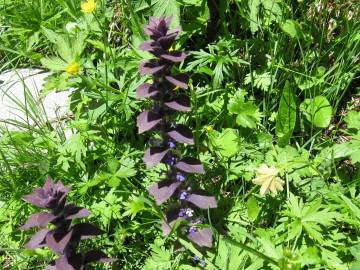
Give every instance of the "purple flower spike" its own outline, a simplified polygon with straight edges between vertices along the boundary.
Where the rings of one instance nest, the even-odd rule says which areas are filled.
[[[152,109],[141,112],[137,118],[137,123],[139,134],[148,131],[157,131],[162,139],[156,138],[157,142],[153,139],[149,139],[151,147],[145,151],[144,160],[148,169],[160,163],[165,163],[167,169],[166,178],[151,185],[148,189],[149,193],[154,197],[156,204],[160,205],[172,197],[180,203],[173,209],[167,211],[165,220],[161,226],[165,235],[170,234],[177,220],[185,220],[191,224],[190,229],[178,231],[187,233],[190,240],[201,247],[212,247],[212,230],[196,226],[203,221],[195,216],[195,211],[189,206],[201,209],[217,208],[215,197],[208,194],[202,190],[192,191],[191,186],[185,187],[184,184],[187,174],[205,174],[204,165],[198,159],[181,155],[178,145],[183,144],[194,145],[194,140],[191,128],[183,124],[177,124],[175,120],[178,113],[191,111],[191,99],[183,89],[188,89],[189,77],[186,73],[172,74],[173,66],[185,60],[187,56],[186,52],[172,50],[174,42],[181,32],[181,28],[169,29],[172,17],[149,17],[149,24],[144,27],[144,33],[151,38],[140,45],[140,49],[152,53],[154,59],[141,61],[139,69],[141,75],[152,74],[152,83],[145,83],[139,86],[136,92],[137,99],[148,98],[153,101]],[[203,267],[206,262],[199,260],[198,264]],[[185,227],[184,223],[180,222],[178,226]],[[187,180],[188,185],[192,183]]]
[[[41,208],[47,208],[49,212],[44,211],[33,214],[20,229],[27,230],[34,227],[44,228],[36,233],[26,245],[26,249],[33,249],[47,246],[49,248],[62,256],[58,259],[46,267],[46,269],[53,270],[79,270],[84,269],[87,264],[94,261],[106,262],[110,262],[106,255],[99,251],[93,251],[84,255],[75,252],[80,240],[104,233],[99,229],[90,223],[79,223],[72,226],[72,219],[85,218],[91,214],[88,210],[70,203],[65,204],[66,197],[71,188],[65,187],[61,182],[55,183],[49,177],[43,187],[35,189],[31,194],[24,196],[25,200]],[[49,229],[45,228],[49,223],[54,224],[53,229]]]

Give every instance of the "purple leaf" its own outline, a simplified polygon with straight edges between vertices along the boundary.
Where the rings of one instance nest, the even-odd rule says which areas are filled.
[[[193,173],[204,174],[205,172],[203,166],[199,160],[191,157],[186,157],[179,161],[175,166],[177,168],[181,170],[182,171],[189,173]]]
[[[169,16],[164,19],[164,20],[166,24],[166,26],[168,29],[173,19],[173,16]]]
[[[81,269],[79,268],[74,268],[69,262],[67,257],[65,256],[63,256],[61,257],[55,261],[55,269],[58,270],[72,270]],[[80,268],[82,263],[80,261]]]
[[[211,229],[207,228],[197,228],[196,231],[192,232],[189,233],[187,237],[193,242],[199,246],[202,247],[212,247],[212,234],[213,236]]]
[[[172,20],[169,18],[164,19],[163,17],[158,18],[154,17],[152,17],[148,20],[150,21],[149,24],[144,27],[144,32],[152,38],[156,40],[157,39],[162,36],[166,35],[167,31],[168,31],[169,23]]]
[[[169,149],[162,147],[149,147],[151,148],[147,149],[144,155],[144,161],[146,164],[146,166],[148,169],[154,166],[155,166],[163,160],[163,159],[170,150],[171,149]]]
[[[147,41],[143,43],[142,43],[139,48],[144,51],[146,51],[150,53],[159,58],[162,54],[166,54],[166,51],[159,45],[156,42],[152,41]]]
[[[160,205],[172,196],[180,185],[182,183],[178,182],[174,182],[170,180],[164,180],[157,183],[156,183],[149,187],[148,191],[155,199],[157,205]]]
[[[173,51],[165,54],[161,54],[161,58],[165,59],[172,62],[176,63],[184,61],[187,56],[187,54],[183,52],[177,52]]]
[[[162,119],[160,115],[151,111],[145,111],[141,113],[140,113],[137,118],[137,125],[139,133],[140,134],[146,131],[150,130],[154,128],[160,123]]]
[[[177,32],[172,32],[174,33],[170,33],[165,36],[161,37],[157,40],[158,44],[162,47],[162,49],[166,50],[170,49],[171,45],[173,44],[175,40],[178,36],[179,33]]]
[[[155,48],[153,47],[156,47],[156,43],[153,41],[146,41],[142,43],[139,47],[140,50],[147,51],[151,51]]]
[[[33,227],[40,227],[42,228],[46,226],[47,224],[55,219],[55,217],[53,214],[46,212],[41,212],[31,215],[30,217],[25,224],[21,227],[19,227],[23,230],[27,230]]]
[[[210,196],[204,191],[193,191],[188,197],[186,200],[190,202],[200,208],[205,209],[211,208],[215,208],[217,207],[217,203],[215,198],[214,196]]]
[[[50,229],[42,229],[35,233],[28,243],[25,246],[25,248],[29,249],[33,249],[41,247],[45,245],[45,240],[46,236],[50,231]]]
[[[189,79],[187,75],[187,74],[182,73],[184,74],[170,75],[172,76],[165,76],[166,80],[168,81],[175,86],[179,87],[183,89],[187,89],[188,87],[188,81]]]
[[[76,224],[73,228],[75,237],[80,237],[83,241],[83,239],[87,239],[91,237],[103,234],[104,232],[96,226],[89,223],[79,223],[81,224]]]
[[[153,60],[145,60],[140,62],[139,71],[141,75],[151,74],[155,74],[161,71],[167,67],[165,64],[161,65],[155,60],[151,59]]]
[[[137,88],[136,94],[136,98],[138,99],[145,98],[149,98],[157,95],[159,92],[153,85],[146,83],[145,83],[141,85]]]
[[[65,206],[64,210],[64,214],[66,218],[66,220],[69,220],[77,218],[82,218],[86,217],[90,215],[90,213],[87,209],[80,207],[78,207],[73,204],[69,204]]]
[[[189,97],[184,95],[181,95],[172,100],[164,103],[166,106],[176,111],[186,112],[190,112],[191,110],[190,99]]]
[[[46,270],[57,270],[55,265],[53,264],[56,262],[51,262],[51,264],[47,265],[45,269]]]
[[[162,225],[163,234],[166,236],[170,234],[171,230],[171,229],[170,225],[166,222],[163,222]]]
[[[86,253],[84,257],[84,264],[90,263],[93,262],[97,262],[110,263],[114,261],[114,259],[110,258],[104,253],[101,251],[93,250],[86,252]]]
[[[179,210],[179,209],[180,208],[176,207],[171,209],[166,213],[166,219],[162,224],[163,235],[169,235],[172,229],[171,227],[179,220],[183,220],[183,218],[178,216]]]
[[[32,204],[40,208],[45,208],[45,203],[43,199],[36,194],[33,194],[38,191],[33,191],[35,192],[24,196],[23,195],[23,199],[31,204]]]
[[[176,34],[178,37],[182,31],[181,27],[179,26],[178,26],[173,29],[168,31],[167,34],[168,35],[172,34]]]
[[[191,145],[195,144],[194,143],[192,131],[186,126],[181,124],[178,124],[175,128],[168,132],[167,135],[174,140],[181,143],[185,143]]]
[[[66,196],[69,192],[71,190],[60,182],[56,183],[55,185],[50,176],[49,177],[42,188],[38,188],[34,189],[32,193],[23,197],[24,200],[32,204],[41,208],[48,208],[52,209],[62,207],[64,202],[65,202]]]
[[[62,254],[64,251],[64,250],[69,243],[73,235],[73,231],[71,231],[67,232],[64,236],[64,233],[60,233],[52,231],[46,235],[46,242],[47,246],[55,252],[58,253]]]

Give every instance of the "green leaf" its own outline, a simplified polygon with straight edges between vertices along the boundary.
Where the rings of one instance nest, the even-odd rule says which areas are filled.
[[[347,128],[350,129],[360,129],[360,111],[351,111],[345,116],[344,120],[347,124]]]
[[[147,258],[147,259],[143,268],[145,270],[166,270],[171,269],[172,261],[172,257],[173,251],[169,250],[164,247],[165,243],[166,242],[162,239],[156,238],[158,239],[155,239],[154,243],[150,245],[151,247],[151,256]]]
[[[228,109],[230,113],[237,114],[236,123],[241,126],[247,128],[256,128],[257,123],[259,122],[261,118],[261,114],[259,111],[258,107],[251,101],[245,101],[245,97],[247,93],[244,91],[238,91],[230,100],[229,102]]]
[[[123,214],[123,216],[131,216],[131,219],[135,219],[133,218],[140,212],[146,209],[145,205],[145,201],[146,199],[142,196],[136,197],[138,196],[132,196],[128,201],[124,203],[125,209],[126,210]]]
[[[119,169],[117,170],[116,175],[117,177],[122,178],[128,178],[136,175],[135,163],[134,160],[133,160],[129,158],[125,158],[120,161],[121,164]]]
[[[252,196],[251,195],[247,202],[247,210],[249,218],[251,221],[255,221],[257,217],[261,210],[258,204],[256,197]]]
[[[255,33],[257,31],[258,31],[260,23],[258,18],[261,1],[259,0],[249,0],[248,4],[249,6],[249,15],[250,29],[252,33]]]
[[[237,130],[228,128],[226,129],[225,129],[220,133],[216,131],[210,132],[208,135],[210,144],[211,144],[213,151],[217,151],[224,157],[229,158],[233,156],[239,152],[239,136]]]
[[[152,6],[154,14],[155,17],[168,16],[173,16],[172,26],[176,26],[180,25],[180,8],[176,0],[152,0]]]
[[[329,102],[325,97],[321,96],[318,96],[312,99],[306,99],[301,103],[300,108],[304,113],[306,117],[306,119],[310,122],[315,126],[321,128],[326,128],[330,123],[332,115],[332,108]]]
[[[300,26],[297,21],[296,21],[289,19],[284,22],[284,23],[280,25],[281,29],[292,38],[295,38],[300,39],[302,36],[302,32]]]
[[[294,129],[296,121],[296,100],[292,90],[288,81],[287,81],[284,88],[281,98],[276,121],[276,134],[279,139],[279,146],[283,147],[288,143]]]
[[[67,65],[67,63],[63,60],[57,57],[50,57],[48,58],[43,58],[40,60],[42,65],[46,68],[49,69],[53,71],[63,71],[66,69]]]

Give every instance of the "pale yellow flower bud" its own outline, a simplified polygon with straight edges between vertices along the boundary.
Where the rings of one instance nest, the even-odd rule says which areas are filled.
[[[283,185],[285,184],[283,180],[279,177],[277,177],[277,175],[279,171],[273,166],[269,168],[266,164],[262,164],[258,169],[256,174],[256,178],[252,180],[253,183],[261,186],[260,191],[260,193],[263,197],[269,190],[275,195],[277,195],[278,191],[283,191]]]

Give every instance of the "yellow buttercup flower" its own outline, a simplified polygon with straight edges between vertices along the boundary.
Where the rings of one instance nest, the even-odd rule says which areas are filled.
[[[68,74],[75,75],[79,73],[80,67],[79,63],[75,62],[77,61],[71,61],[73,62],[69,63],[65,70]]]
[[[87,0],[87,1],[81,4],[81,11],[85,13],[93,13],[95,11],[96,7],[96,1],[94,0]]]
[[[210,125],[206,127],[206,131],[208,132],[212,132],[214,129],[213,130],[214,126],[212,125]]]
[[[258,169],[256,174],[256,178],[252,180],[253,183],[261,186],[260,190],[260,194],[263,196],[270,190],[273,194],[277,195],[278,191],[282,191],[283,189],[284,181],[279,177],[276,175],[280,172],[273,166],[269,168],[266,164],[262,164]]]

